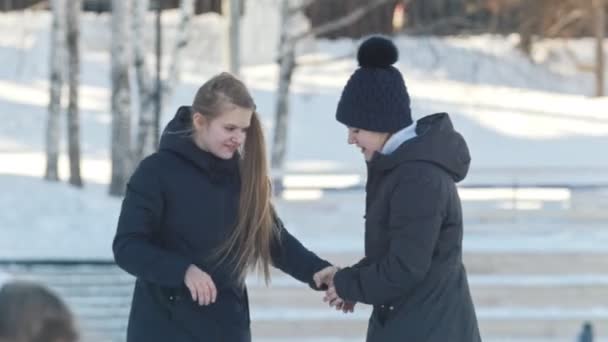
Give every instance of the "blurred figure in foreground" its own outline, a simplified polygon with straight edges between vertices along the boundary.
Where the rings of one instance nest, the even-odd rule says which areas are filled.
[[[13,280],[9,280],[0,289],[0,342],[78,342],[78,334],[74,322],[73,316],[66,304],[55,294],[44,286],[37,283]]]

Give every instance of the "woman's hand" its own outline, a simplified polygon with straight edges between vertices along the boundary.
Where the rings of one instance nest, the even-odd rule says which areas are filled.
[[[343,313],[353,313],[355,308],[356,302],[344,301],[344,302],[338,305],[336,305],[336,309],[338,310],[342,310]]]
[[[335,286],[330,286],[326,293],[326,294],[323,300],[331,306],[329,307],[335,307],[335,309],[343,312],[344,313],[354,312],[354,308],[356,304],[355,302],[347,301],[339,297],[336,290]]]
[[[326,289],[333,285],[333,278],[335,274],[339,269],[338,267],[334,266],[329,266],[319,271],[313,275],[313,279],[317,288],[322,289]]]
[[[193,301],[197,301],[199,305],[208,305],[215,302],[217,295],[217,289],[211,277],[205,272],[194,265],[190,265],[187,270],[185,275],[184,282],[190,292]]]

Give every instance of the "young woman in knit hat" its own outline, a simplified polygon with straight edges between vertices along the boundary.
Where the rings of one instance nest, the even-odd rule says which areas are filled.
[[[313,275],[320,270],[333,267],[306,248],[284,228],[273,209],[263,132],[254,101],[245,85],[229,73],[221,73],[207,81],[199,88],[191,106],[180,107],[163,132],[158,151],[141,162],[128,183],[113,245],[114,258],[119,266],[137,278],[127,331],[127,342],[251,342],[249,305],[245,279],[250,270],[257,269],[269,281],[271,266],[277,267],[298,280],[314,287]]]
[[[379,35],[364,40],[358,51],[359,67],[348,80],[338,104],[336,118],[348,128],[348,143],[360,148],[367,164],[368,174],[366,188],[365,235],[365,257],[356,264],[333,273],[332,268],[316,276],[315,282],[330,285],[325,298],[331,305],[346,311],[352,311],[356,302],[373,305],[367,336],[367,342],[413,341],[418,342],[472,342],[481,341],[474,307],[462,258],[463,218],[456,183],[464,179],[468,171],[470,160],[469,150],[463,137],[455,131],[447,113],[434,114],[413,122],[410,110],[410,98],[401,74],[393,65],[398,59],[398,51],[392,41]]]

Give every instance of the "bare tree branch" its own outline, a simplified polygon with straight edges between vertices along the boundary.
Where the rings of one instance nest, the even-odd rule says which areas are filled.
[[[581,9],[577,9],[570,12],[565,16],[561,18],[558,18],[557,22],[550,27],[546,31],[546,36],[551,37],[556,36],[565,28],[569,25],[579,20],[585,16],[585,12]]]
[[[342,28],[349,25],[363,17],[367,13],[375,8],[394,0],[376,0],[374,1],[370,1],[367,5],[361,6],[357,8],[348,14],[335,20],[289,38],[295,42],[307,38],[322,35]]]
[[[431,24],[427,25],[421,25],[411,29],[406,30],[405,33],[413,35],[432,34],[440,28],[444,27],[457,26],[464,27],[468,28],[472,30],[477,29],[486,31],[484,30],[486,29],[476,24],[468,18],[461,16],[451,16],[436,21]]]

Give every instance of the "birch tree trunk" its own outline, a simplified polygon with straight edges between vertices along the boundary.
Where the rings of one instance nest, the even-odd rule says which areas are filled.
[[[604,41],[606,29],[606,7],[605,0],[593,0],[595,19],[596,47],[596,66],[595,70],[596,88],[595,95],[598,97],[604,96],[605,92],[604,85],[605,87],[605,62]]]
[[[542,16],[543,4],[537,0],[535,1],[524,1],[521,6],[521,13],[519,33],[520,37],[519,48],[530,58],[532,54],[534,46],[534,36],[539,30],[539,21]]]
[[[309,38],[335,31],[351,24],[379,6],[393,0],[371,0],[335,20],[299,33],[292,32],[293,20],[296,16],[303,15],[304,8],[311,4],[315,0],[300,0],[296,1],[282,0],[280,13],[280,35],[278,52],[279,74],[275,112],[275,123],[273,141],[271,153],[271,167],[276,170],[282,171],[285,165],[288,137],[289,107],[289,91],[293,72],[297,66],[296,59],[296,46],[301,39]]]
[[[129,18],[131,0],[112,0],[112,11],[111,70],[112,92],[112,120],[111,145],[112,172],[109,193],[115,196],[123,196],[126,189],[126,184],[132,171],[131,140],[131,128],[129,68],[130,62],[129,45],[130,47]]]
[[[225,19],[227,22],[227,34],[228,38],[226,44],[226,57],[228,64],[229,71],[235,75],[239,75],[240,71],[240,34],[241,4],[241,0],[223,0],[224,9],[223,11]]]
[[[133,2],[133,33],[134,63],[137,85],[139,102],[138,111],[139,112],[138,121],[136,147],[134,158],[134,162],[138,162],[148,155],[155,151],[155,126],[153,108],[155,91],[146,59],[145,30],[145,20],[150,4],[150,0],[138,0]]]
[[[67,33],[68,65],[69,99],[67,115],[68,125],[68,148],[70,168],[70,174],[69,183],[75,186],[79,187],[83,186],[80,167],[81,159],[80,136],[79,107],[79,99],[80,53],[79,48],[80,24],[81,0],[69,0],[67,10]]]
[[[175,45],[172,52],[171,62],[164,89],[163,97],[167,99],[171,98],[180,77],[180,71],[181,59],[186,46],[188,45],[190,39],[191,29],[191,22],[194,14],[195,6],[194,0],[180,0],[180,6],[181,18],[178,27]]]
[[[290,4],[289,0],[282,0],[281,3],[279,53],[279,76],[275,109],[275,123],[272,150],[271,153],[271,168],[278,170],[282,170],[284,166],[286,153],[289,115],[289,91],[291,82],[291,78],[295,67],[295,43],[291,38],[289,32],[290,10]]]
[[[66,30],[65,16],[66,0],[52,0],[50,4],[52,11],[51,45],[50,48],[50,90],[46,134],[46,164],[45,179],[52,181],[59,181],[58,166],[60,139],[61,99],[62,93],[65,59],[65,49]]]

